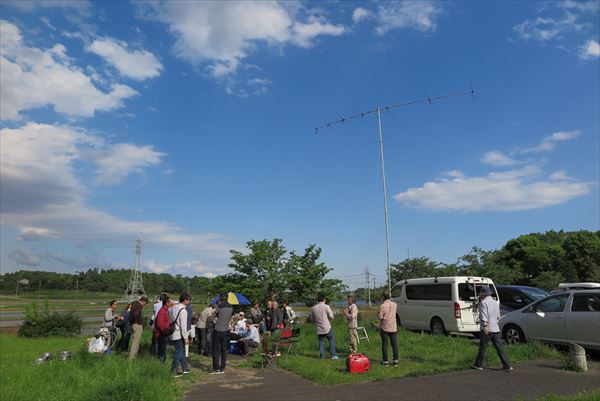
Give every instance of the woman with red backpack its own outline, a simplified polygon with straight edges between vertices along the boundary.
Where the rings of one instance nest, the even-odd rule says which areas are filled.
[[[166,353],[168,341],[168,334],[170,323],[169,312],[169,308],[171,304],[170,298],[166,297],[163,300],[162,306],[157,313],[153,331],[153,335],[158,344],[158,351],[157,356],[162,362],[166,362]]]

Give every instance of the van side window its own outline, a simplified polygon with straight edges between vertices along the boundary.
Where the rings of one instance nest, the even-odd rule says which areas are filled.
[[[406,295],[408,299],[415,300],[452,300],[452,289],[451,284],[428,284],[426,285],[407,285],[406,290]]]
[[[468,301],[477,300],[478,296],[479,289],[482,284],[478,283],[477,284],[469,283],[459,283],[458,285],[459,299],[462,301]],[[489,285],[492,292],[491,297],[498,301],[498,296],[496,292],[495,286]],[[483,284],[485,287],[489,284]]]
[[[571,311],[574,312],[600,312],[600,294],[575,294],[573,299]]]

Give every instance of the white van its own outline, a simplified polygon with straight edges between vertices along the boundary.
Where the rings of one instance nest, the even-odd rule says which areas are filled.
[[[499,302],[499,300],[495,286],[491,279],[483,277],[454,276],[456,277],[444,277],[409,279],[398,282],[392,291],[393,300],[397,303],[397,317],[399,325],[405,328],[413,330],[430,330],[432,334],[463,333],[479,333],[478,294],[480,286],[486,286],[490,288],[494,299]]]

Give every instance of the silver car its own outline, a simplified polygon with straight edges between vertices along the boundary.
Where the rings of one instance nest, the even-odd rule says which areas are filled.
[[[548,343],[561,344],[575,343],[585,348],[600,350],[600,290],[570,290],[544,298],[503,316],[500,321],[500,326],[504,340],[510,344],[532,340],[537,340]]]

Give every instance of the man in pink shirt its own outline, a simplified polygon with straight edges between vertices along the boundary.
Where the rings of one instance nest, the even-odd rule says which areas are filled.
[[[380,320],[380,331],[382,343],[382,362],[383,366],[389,366],[387,345],[389,339],[391,343],[393,352],[393,362],[394,366],[398,365],[399,361],[397,341],[397,329],[396,318],[397,304],[390,300],[390,295],[386,290],[383,295],[383,302],[380,306],[378,316]]]
[[[320,359],[325,358],[325,336],[328,340],[330,348],[331,359],[337,360],[339,358],[336,353],[335,340],[330,322],[334,317],[331,308],[325,302],[325,296],[319,296],[317,305],[312,308],[311,316],[312,320],[316,323],[316,327],[319,343]]]

